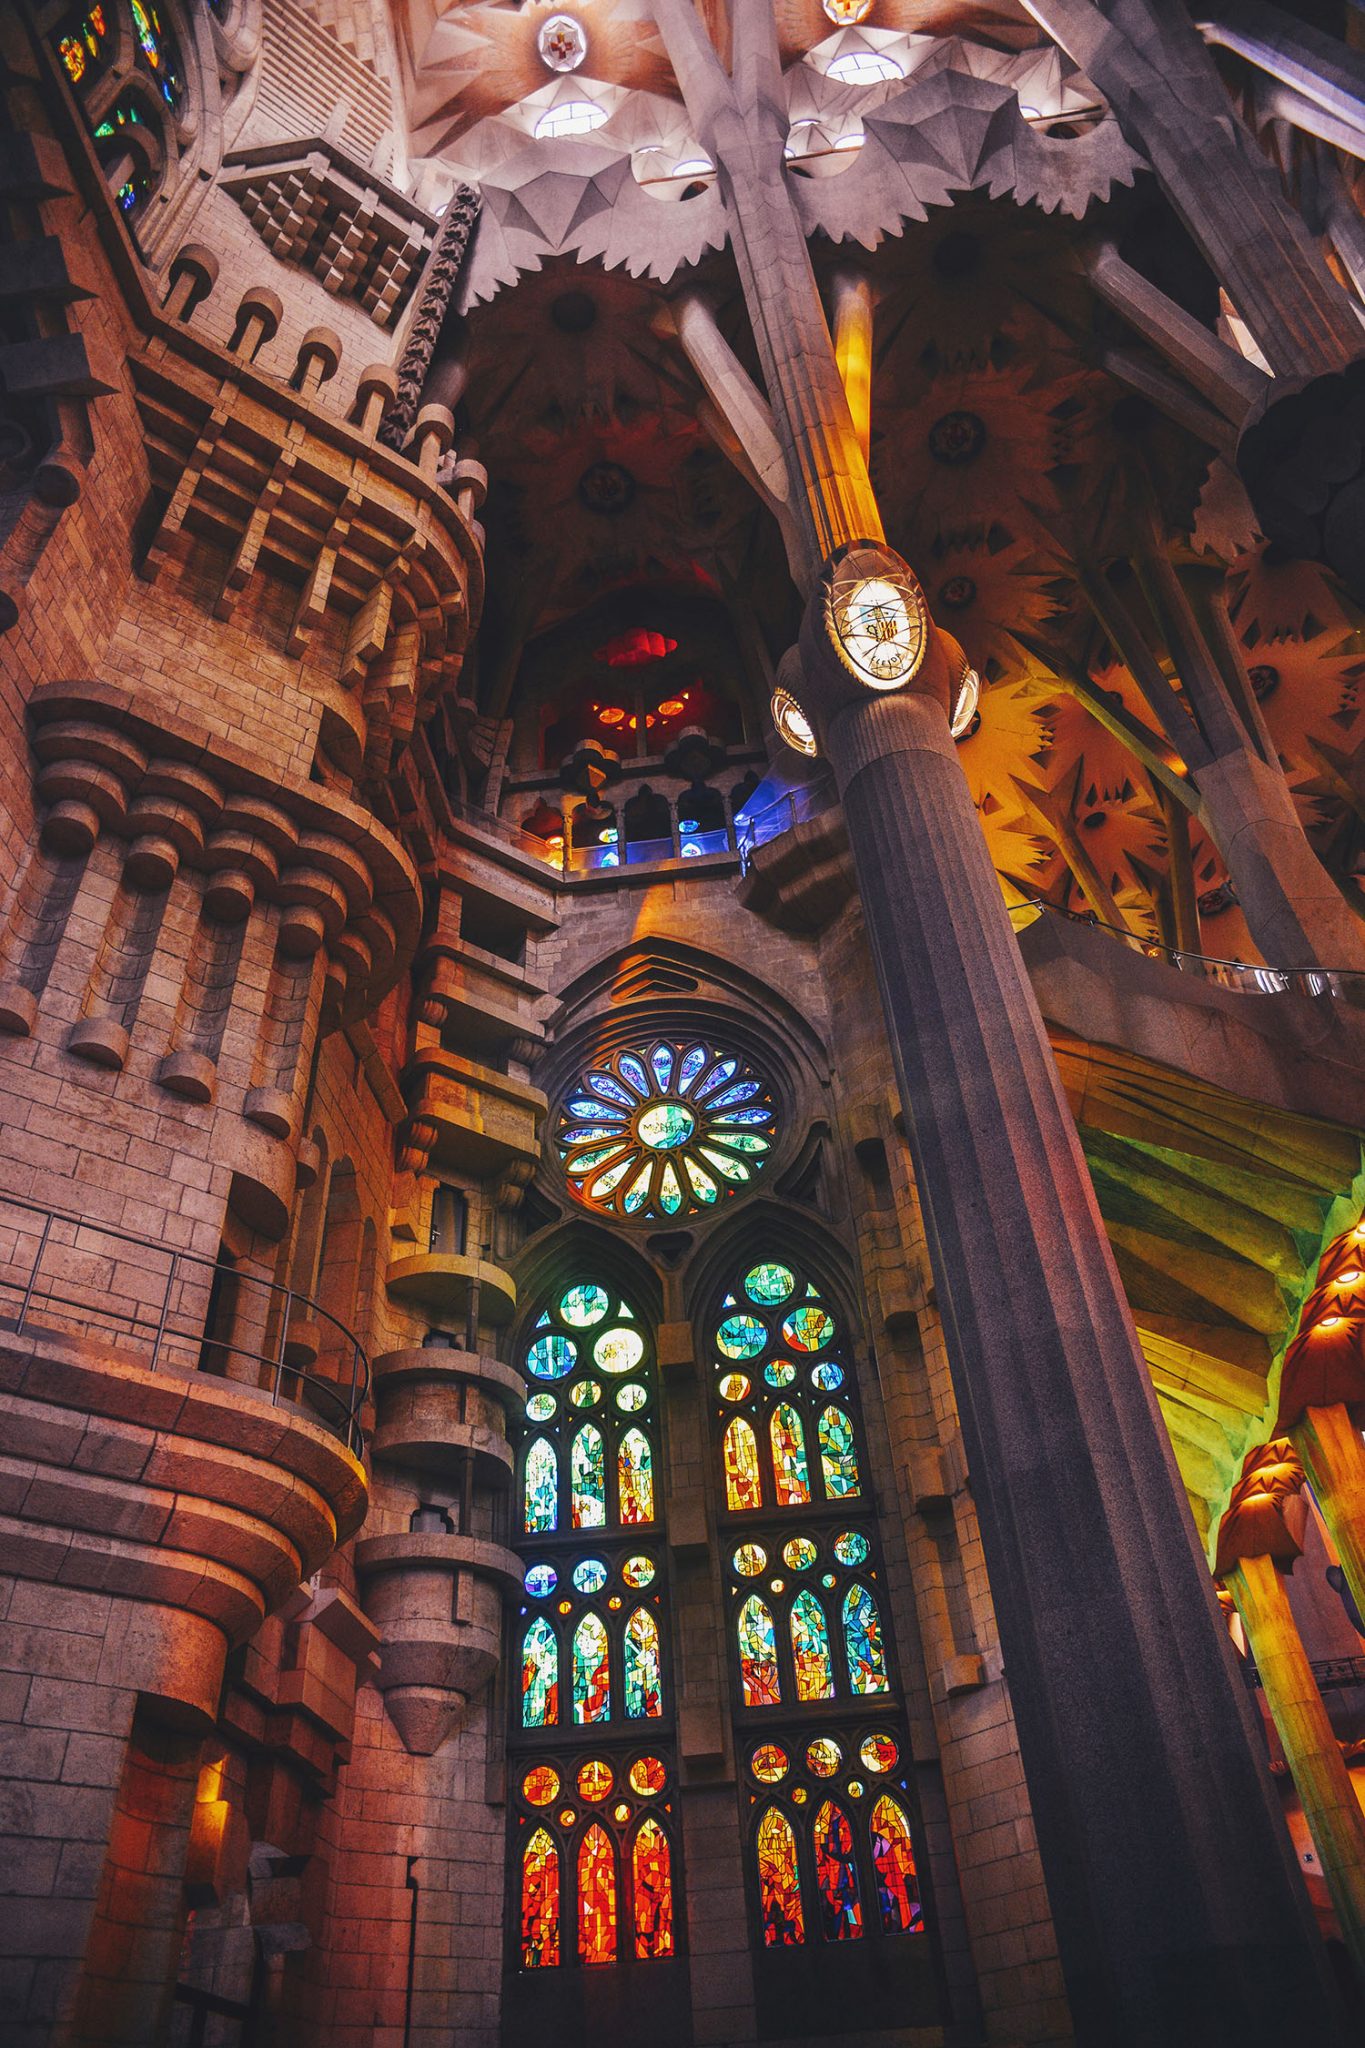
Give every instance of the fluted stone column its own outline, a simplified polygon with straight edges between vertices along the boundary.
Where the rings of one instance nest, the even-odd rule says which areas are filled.
[[[940,703],[931,695],[865,692],[850,702],[845,682],[812,685],[819,639],[807,632],[802,703],[815,713],[840,789],[905,1109],[1021,1746],[1079,2040],[1104,2048],[1337,2040],[1337,2023],[1307,1902],[1235,1671],[1072,1121]]]

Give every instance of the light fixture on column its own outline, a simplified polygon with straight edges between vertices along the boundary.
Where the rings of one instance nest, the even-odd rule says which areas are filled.
[[[818,752],[816,740],[808,720],[790,691],[779,684],[774,687],[771,699],[771,715],[778,735],[788,747],[813,758]]]
[[[930,628],[927,610],[919,584],[906,564],[886,548],[854,543],[834,558],[827,573],[824,605],[826,629],[845,666],[861,684],[879,690],[897,689],[912,681],[928,647]]]

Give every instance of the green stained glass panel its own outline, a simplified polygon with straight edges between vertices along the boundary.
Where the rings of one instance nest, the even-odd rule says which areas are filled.
[[[601,1321],[609,1311],[610,1299],[601,1287],[590,1284],[580,1284],[568,1289],[560,1299],[559,1310],[562,1320],[574,1327],[589,1328]]]
[[[766,1326],[755,1317],[743,1313],[729,1316],[721,1323],[717,1332],[717,1345],[725,1356],[735,1359],[749,1359],[757,1356],[765,1347],[768,1337]]]
[[[795,1283],[794,1276],[789,1268],[775,1262],[764,1262],[752,1268],[745,1276],[744,1288],[751,1301],[761,1306],[774,1306],[786,1300],[792,1293]]]

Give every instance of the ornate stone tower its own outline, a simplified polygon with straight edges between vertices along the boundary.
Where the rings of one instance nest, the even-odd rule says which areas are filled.
[[[17,0],[0,26],[0,1812],[0,2041],[18,2048],[533,2048],[1042,2048],[1347,2042],[1365,2015],[1365,698],[1365,60],[1352,7],[1104,0],[590,0],[565,12],[536,0]]]

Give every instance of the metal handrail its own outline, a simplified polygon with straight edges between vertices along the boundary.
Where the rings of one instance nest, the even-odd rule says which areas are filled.
[[[110,1327],[118,1337],[146,1347],[148,1370],[157,1371],[179,1350],[181,1371],[199,1370],[269,1395],[272,1403],[307,1408],[359,1458],[365,1451],[360,1415],[370,1387],[370,1365],[357,1336],[313,1298],[238,1267],[93,1218],[0,1193],[0,1297],[9,1289],[20,1297],[12,1334],[23,1336],[35,1311],[71,1310],[78,1331]],[[110,1283],[82,1286],[79,1277],[52,1270],[52,1254],[62,1252],[75,1259],[103,1258],[117,1268],[118,1254],[81,1248],[82,1233],[169,1261],[161,1294],[113,1294]],[[338,1335],[342,1358],[349,1356],[349,1381],[312,1370],[290,1350],[290,1326],[304,1321],[325,1323]],[[215,1334],[208,1321],[215,1285],[227,1281],[237,1290],[231,1329]],[[242,1292],[253,1290],[263,1309],[258,1319],[242,1315]],[[37,1236],[37,1248],[25,1272],[17,1255],[25,1235]],[[260,1349],[237,1339],[244,1321],[250,1334],[261,1332]],[[35,1219],[29,1230],[6,1219],[15,1210]],[[72,1232],[72,1242],[59,1242],[63,1228]],[[205,1363],[214,1353],[222,1357],[222,1366]],[[49,1262],[48,1278],[39,1286],[45,1260]]]
[[[1213,984],[1243,993],[1268,995],[1292,993],[1301,995],[1347,997],[1365,1004],[1365,974],[1357,970],[1320,968],[1308,969],[1260,966],[1174,948],[1134,932],[1108,924],[1092,913],[1065,909],[1042,899],[1027,899],[1008,907],[1011,920],[1022,912],[1047,913],[1116,936],[1130,948],[1152,958],[1160,958]]]
[[[736,842],[742,874],[748,874],[756,849],[831,807],[838,801],[833,778],[827,776],[787,792],[758,813],[748,815],[742,828],[736,828]],[[766,830],[766,822],[785,814],[786,822]]]

